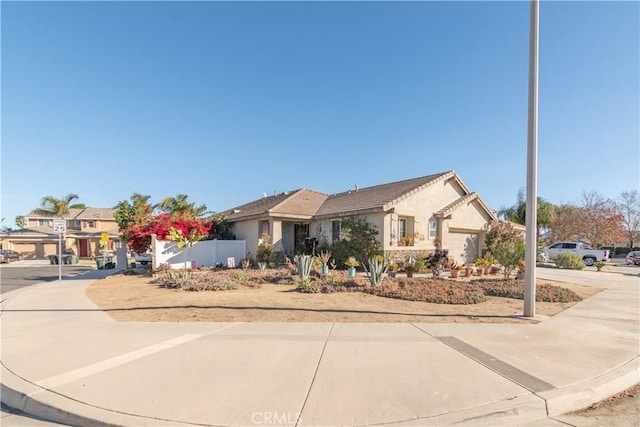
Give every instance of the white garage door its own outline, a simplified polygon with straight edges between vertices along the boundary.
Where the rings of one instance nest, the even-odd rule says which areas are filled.
[[[458,233],[452,232],[449,236],[449,256],[455,260],[456,262],[461,264],[474,262],[479,255],[479,241],[478,234],[468,233]]]

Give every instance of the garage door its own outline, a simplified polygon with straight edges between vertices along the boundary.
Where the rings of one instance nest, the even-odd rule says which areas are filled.
[[[453,232],[449,234],[449,256],[453,258],[456,262],[461,264],[474,262],[479,255],[479,241],[478,234],[470,233],[457,233]]]

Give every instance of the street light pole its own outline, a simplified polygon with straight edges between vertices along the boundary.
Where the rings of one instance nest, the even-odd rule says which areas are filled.
[[[537,239],[537,150],[538,128],[538,61],[539,53],[538,49],[539,29],[539,0],[530,0],[530,29],[529,54],[528,114],[527,168],[526,213],[526,237],[525,260],[524,309],[524,317],[535,317],[536,275]]]

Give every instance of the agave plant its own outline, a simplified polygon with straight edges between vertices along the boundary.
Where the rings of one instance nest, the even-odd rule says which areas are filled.
[[[363,264],[367,277],[372,285],[375,286],[379,285],[382,281],[387,270],[387,267],[384,262],[377,257],[372,255],[369,259],[367,264]]]
[[[295,263],[298,275],[301,279],[305,279],[309,277],[311,271],[312,263],[312,257],[308,255],[296,255],[294,258],[294,263]]]

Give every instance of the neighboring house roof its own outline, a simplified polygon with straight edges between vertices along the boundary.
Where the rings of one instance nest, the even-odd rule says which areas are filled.
[[[235,221],[270,216],[281,216],[294,218],[307,219],[312,217],[328,196],[325,194],[306,189],[299,189],[289,192],[285,192],[271,196],[265,196],[262,198],[234,208],[224,212],[230,221]]]
[[[493,211],[486,206],[477,193],[471,193],[454,171],[449,171],[432,175],[364,188],[360,188],[332,195],[328,195],[307,189],[301,189],[264,197],[224,212],[230,222],[269,217],[285,217],[299,219],[316,219],[365,214],[371,212],[387,211],[399,202],[428,186],[454,179],[466,194],[437,212],[445,216],[464,204],[477,200],[486,211],[489,217],[495,218]]]
[[[74,219],[87,220],[115,220],[113,213],[114,209],[110,208],[86,208],[79,213]]]
[[[33,211],[23,217],[26,219],[49,219],[53,218],[52,216],[42,215],[43,214],[38,214],[34,211]],[[77,218],[75,217],[81,213],[82,213],[83,209],[80,209],[74,208],[69,210],[69,213],[64,216],[63,219],[70,220]]]
[[[64,216],[63,219],[70,220],[78,219],[91,220],[115,220],[113,213],[115,209],[109,208],[88,208],[80,209],[74,208],[69,210],[69,213]],[[33,211],[23,217],[26,219],[50,219],[54,217],[48,216],[35,213],[35,211]]]

